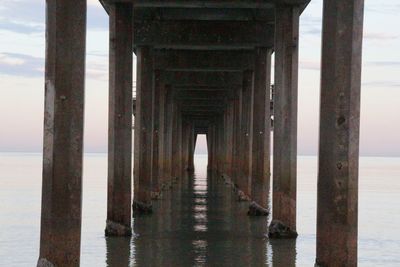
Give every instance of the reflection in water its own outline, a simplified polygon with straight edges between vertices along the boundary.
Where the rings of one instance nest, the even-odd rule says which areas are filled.
[[[105,238],[106,242],[107,254],[106,260],[107,266],[129,266],[130,260],[131,251],[130,247],[131,239],[128,237],[107,237]]]
[[[133,224],[134,235],[131,240],[122,238],[107,238],[107,266],[203,266],[207,265],[228,266],[295,266],[295,259],[296,255],[295,242],[285,240],[268,243],[267,237],[267,230],[268,218],[264,217],[251,218],[247,216],[248,202],[237,202],[233,192],[221,179],[210,176],[196,174],[197,176],[191,175],[175,184],[171,190],[164,193],[161,200],[154,202],[154,211],[153,215],[135,218]]]

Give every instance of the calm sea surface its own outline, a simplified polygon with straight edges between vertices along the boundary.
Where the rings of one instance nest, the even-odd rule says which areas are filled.
[[[175,185],[171,192],[165,193],[163,199],[154,203],[155,215],[136,219],[133,223],[134,236],[130,238],[104,238],[106,211],[107,159],[106,154],[86,154],[84,160],[84,176],[81,266],[240,266],[313,266],[315,257],[317,157],[299,157],[298,168],[298,227],[299,237],[294,241],[269,241],[265,236],[268,218],[250,218],[246,216],[247,204],[236,202],[229,188],[220,181],[207,177],[206,172],[207,157],[200,155],[195,156],[196,173],[194,179],[184,181]],[[0,153],[0,266],[36,266],[39,248],[41,185],[41,154]],[[375,158],[368,157],[360,159],[359,232],[359,266],[400,266],[400,158]]]

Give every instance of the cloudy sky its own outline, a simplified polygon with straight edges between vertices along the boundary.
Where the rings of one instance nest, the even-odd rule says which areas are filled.
[[[44,57],[45,37],[44,32],[45,0],[0,0],[0,151],[17,151],[40,152],[42,147],[43,111],[44,95]],[[396,0],[365,0],[366,7],[365,14],[362,91],[361,130],[361,155],[400,156],[400,30],[398,19],[400,12],[400,3]],[[88,14],[85,131],[85,152],[105,152],[107,148],[108,48],[108,17],[96,0],[89,0]],[[318,145],[319,93],[322,0],[313,0],[301,18],[299,92],[299,155],[316,155]]]

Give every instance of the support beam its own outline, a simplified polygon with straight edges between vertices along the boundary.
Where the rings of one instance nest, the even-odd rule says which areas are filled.
[[[258,48],[255,50],[256,56],[254,75],[253,115],[252,146],[252,173],[251,171],[252,189],[251,194],[253,202],[250,206],[248,214],[251,215],[269,215],[268,205],[268,201],[270,185],[270,84],[271,62],[271,56],[272,50],[267,48]]]
[[[241,51],[204,51],[182,50],[155,50],[155,58],[158,58],[155,62],[155,68],[170,71],[192,71],[190,72],[199,71],[207,71],[205,72],[214,71],[222,72],[233,71],[242,71],[248,69],[252,69],[254,66],[254,53],[245,50]]]
[[[131,236],[131,205],[132,179],[131,175],[132,171],[132,85],[132,46],[130,42],[132,41],[132,31],[133,17],[131,4],[116,4],[111,7],[109,16],[110,20],[110,26],[109,93],[109,125],[108,148],[108,179],[107,222],[105,233],[108,236]]]
[[[296,184],[297,160],[297,101],[298,79],[298,53],[299,21],[300,9],[296,6],[284,6],[276,8],[275,53],[275,87],[274,110],[274,135],[273,168],[273,220],[270,226],[269,236],[273,238],[293,238],[297,237],[296,226],[296,192],[297,188]]]
[[[237,182],[238,187],[239,191],[239,200],[249,200],[251,192],[251,164],[252,132],[252,113],[254,81],[253,71],[249,70],[245,70],[243,76],[243,83],[241,105],[241,121],[240,150],[239,157],[240,173]]]
[[[151,193],[152,195],[152,199],[160,199],[160,164],[160,118],[161,113],[160,112],[161,96],[163,88],[160,70],[154,70],[154,81],[152,109],[153,123],[152,131],[153,135],[152,140],[152,171],[151,169],[152,177],[152,189]]]
[[[40,245],[40,253],[37,266],[79,266],[80,259],[82,196],[82,170],[83,152],[84,102],[86,25],[86,12],[87,4],[85,0],[74,1],[64,0],[46,2],[46,53],[45,76],[45,102],[44,125],[42,199]]]
[[[168,185],[171,181],[172,177],[172,154],[173,138],[172,134],[173,116],[173,93],[170,87],[167,85],[165,89],[166,91],[165,121],[164,136],[165,140],[164,157],[164,168],[165,172],[164,181],[165,179],[164,185]]]
[[[317,221],[317,251],[316,266],[357,266],[358,195],[358,178],[359,144],[361,68],[363,20],[364,0],[338,0],[336,1],[324,1],[321,83],[321,102],[319,155]]]
[[[242,86],[242,77],[241,72],[237,72],[211,71],[205,71],[201,72],[191,71],[183,70],[185,71],[163,71],[163,75],[162,78],[164,82],[176,86],[206,86],[223,87],[230,86]]]
[[[234,147],[233,152],[233,177],[232,177],[235,188],[238,186],[238,180],[240,177],[241,168],[240,165],[240,160],[241,154],[240,156],[241,134],[241,122],[242,104],[241,106],[242,100],[242,88],[238,88],[235,92],[234,105],[234,128],[233,143]]]
[[[273,45],[274,30],[272,25],[265,21],[210,21],[188,20],[184,21],[170,20],[142,20],[135,21],[134,34],[135,38],[134,42],[135,46],[149,45],[159,49],[192,49],[201,48],[201,50],[231,49],[252,49],[257,46],[272,47]]]
[[[151,180],[152,158],[152,140],[153,136],[152,129],[152,125],[153,121],[151,109],[153,101],[153,65],[152,48],[144,46],[146,47],[138,47],[136,51],[137,57],[137,111],[135,125],[135,149],[139,150],[135,154],[136,160],[135,158],[134,191],[134,196],[133,211],[135,215],[152,212],[151,197],[151,188],[152,184]]]

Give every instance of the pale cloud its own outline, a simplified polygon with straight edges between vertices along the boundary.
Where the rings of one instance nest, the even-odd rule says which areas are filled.
[[[9,54],[1,54],[0,52],[0,64],[6,65],[13,66],[21,65],[25,63],[26,62],[22,59]]]
[[[43,58],[35,57],[28,55],[13,53],[0,53],[0,74],[4,74],[21,77],[39,77],[44,75],[43,72],[44,60]]]
[[[301,60],[299,63],[299,68],[303,69],[314,70],[320,70],[320,62],[318,61],[305,60]]]
[[[383,32],[366,32],[364,35],[364,39],[368,39],[384,41],[397,39],[400,38],[400,35],[396,34],[387,33]]]

